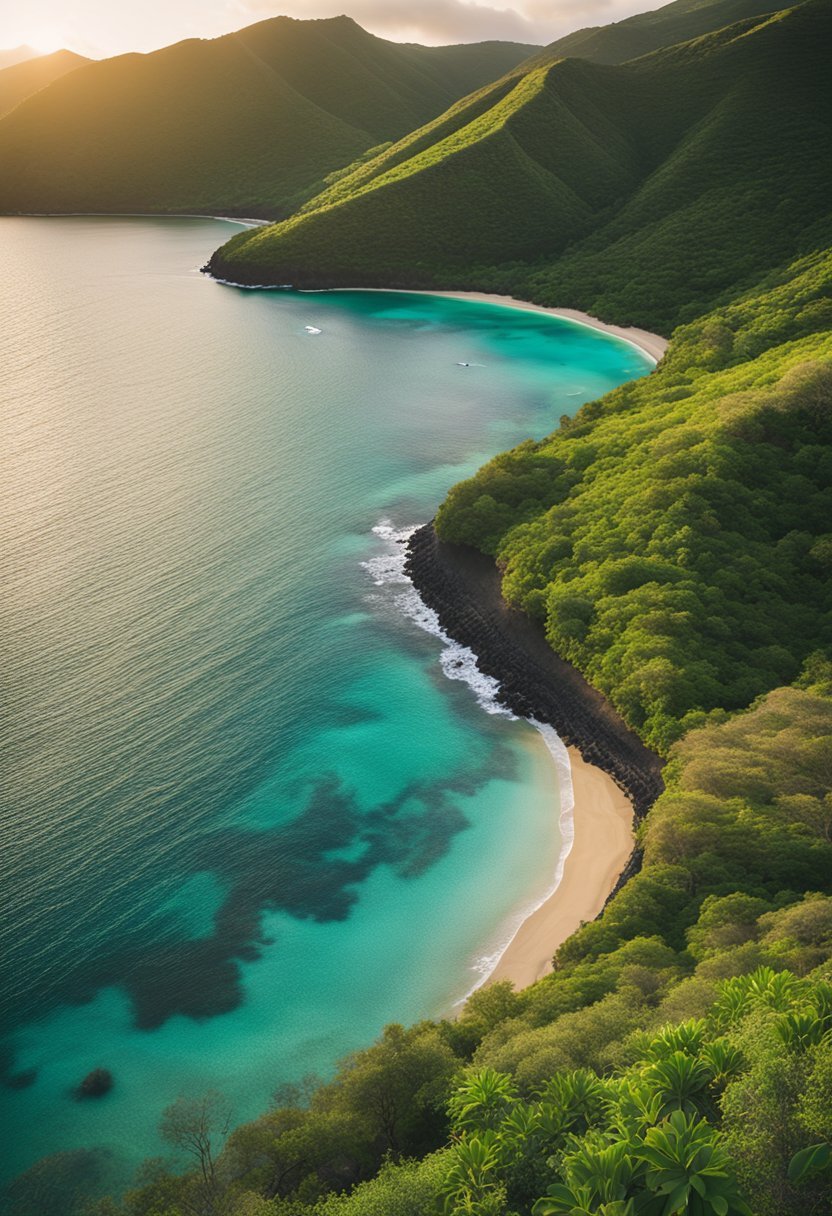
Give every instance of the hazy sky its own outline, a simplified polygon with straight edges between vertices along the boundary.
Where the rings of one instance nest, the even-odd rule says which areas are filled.
[[[369,30],[387,38],[437,44],[495,38],[543,44],[581,26],[608,23],[635,12],[657,7],[667,0],[21,0],[0,2],[0,48],[27,43],[47,52],[62,46],[97,57],[133,50],[146,51],[189,37],[213,37],[278,13],[301,18],[333,16],[346,12]]]

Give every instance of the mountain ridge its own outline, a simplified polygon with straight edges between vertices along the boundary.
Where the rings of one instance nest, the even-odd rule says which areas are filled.
[[[67,73],[93,61],[86,57],[65,49],[46,55],[36,56],[0,70],[0,119],[33,94]]]
[[[25,101],[0,122],[0,211],[192,212],[274,216],[292,211],[296,198],[324,186],[323,178],[365,154],[371,147],[399,137],[445,110],[453,101],[527,57],[530,47],[520,44],[490,43],[434,48],[390,43],[369,34],[347,17],[306,22],[278,16],[212,40],[188,39],[145,55],[129,54],[87,64],[82,72],[68,74]]]
[[[545,304],[577,307],[612,321],[667,333],[678,323],[702,312],[735,283],[747,283],[794,255],[830,222],[825,155],[832,105],[822,85],[822,47],[832,32],[830,0],[810,0],[617,66],[570,58],[512,72],[344,177],[281,224],[235,237],[214,255],[209,266],[222,278],[245,283],[292,283],[300,287],[385,286],[497,291]],[[783,174],[801,187],[784,191]]]

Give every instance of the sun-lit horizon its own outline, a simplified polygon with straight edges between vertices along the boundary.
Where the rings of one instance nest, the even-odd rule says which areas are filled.
[[[98,0],[80,0],[70,6],[65,0],[35,0],[25,11],[0,13],[0,56],[25,45],[43,56],[62,48],[97,59],[133,52],[147,53],[187,38],[218,38],[261,20],[281,15],[302,19],[323,18],[346,14],[370,32],[390,40],[435,45],[491,39],[544,44],[582,26],[606,23],[659,6],[657,0],[581,0],[576,4],[563,0],[514,0],[510,3],[473,3],[468,0],[436,0],[415,10],[404,0],[255,0],[150,0],[140,9],[135,5],[109,6]]]

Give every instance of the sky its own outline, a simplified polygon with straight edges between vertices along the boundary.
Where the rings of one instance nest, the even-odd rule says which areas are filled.
[[[23,3],[0,2],[0,49],[28,44],[45,53],[64,47],[96,58],[132,51],[149,51],[189,37],[215,37],[268,17],[283,14],[299,18],[327,17],[346,13],[372,32],[388,39],[438,44],[496,39],[543,44],[581,26],[605,24],[636,12],[658,7],[667,0],[27,0]]]

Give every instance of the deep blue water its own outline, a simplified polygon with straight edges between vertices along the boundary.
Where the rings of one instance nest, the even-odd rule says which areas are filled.
[[[445,1012],[472,987],[516,920],[550,883],[559,850],[555,769],[541,739],[527,724],[484,712],[468,683],[443,677],[440,641],[414,623],[413,595],[398,573],[395,531],[429,519],[447,489],[498,450],[553,430],[561,414],[650,368],[649,360],[623,342],[544,315],[434,297],[356,292],[305,295],[224,288],[196,272],[230,229],[216,220],[0,219],[0,330],[3,346],[4,787],[2,1027],[8,1085],[1,1090],[6,1178],[56,1150],[102,1149],[116,1184],[146,1155],[163,1151],[155,1130],[163,1107],[181,1093],[223,1090],[239,1121],[260,1112],[279,1083],[331,1070],[338,1057],[373,1040],[385,1023]],[[116,1085],[106,1099],[79,1102],[72,1089],[96,1065],[112,1069]]]

